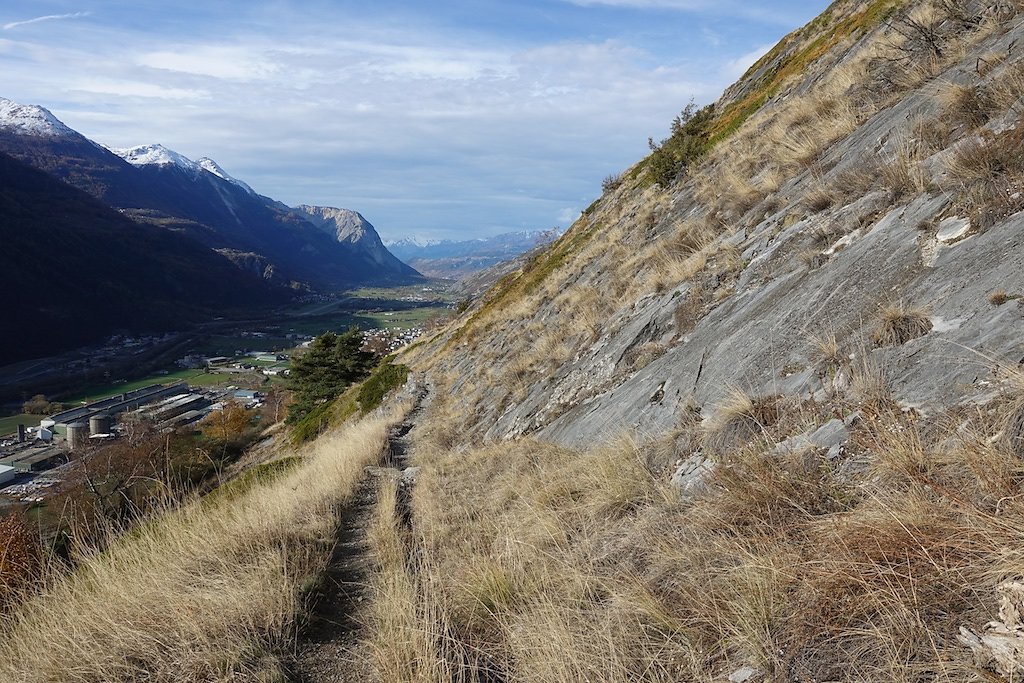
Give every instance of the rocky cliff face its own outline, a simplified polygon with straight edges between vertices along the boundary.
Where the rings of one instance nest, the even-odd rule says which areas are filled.
[[[359,213],[353,210],[330,207],[300,205],[292,209],[297,215],[334,237],[337,242],[354,254],[359,254],[379,268],[378,277],[385,278],[390,276],[397,280],[406,280],[420,276],[414,269],[398,260],[384,245],[373,226]]]
[[[1007,368],[1024,361],[1024,317],[1019,296],[1024,293],[1024,176],[1020,95],[1024,81],[1021,17],[1013,6],[989,3],[838,2],[818,20],[785,39],[716,104],[709,154],[665,186],[652,182],[644,161],[625,173],[619,186],[603,195],[550,250],[502,281],[472,309],[459,327],[432,341],[418,363],[452,388],[469,432],[489,441],[531,434],[578,446],[592,446],[624,431],[653,436],[670,431],[693,412],[711,418],[735,388],[751,396],[784,395],[816,400],[868,391],[873,383],[884,385],[904,409],[934,415],[964,403],[984,403],[998,393]]]

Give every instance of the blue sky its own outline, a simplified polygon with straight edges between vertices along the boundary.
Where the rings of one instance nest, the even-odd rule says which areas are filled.
[[[647,137],[664,138],[670,121],[691,97],[702,103],[712,101],[766,49],[826,8],[828,0],[536,0],[338,1],[206,2],[7,0],[0,9],[0,96],[49,108],[68,125],[104,145],[119,147],[158,142],[193,159],[206,155],[262,193],[289,204],[306,203],[360,210],[387,240],[407,236],[456,238],[568,225],[600,192],[601,178],[624,169],[645,154]]]

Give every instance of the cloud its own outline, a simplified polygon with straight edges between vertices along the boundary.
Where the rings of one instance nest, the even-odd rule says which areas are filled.
[[[601,179],[629,167],[647,152],[646,139],[665,137],[673,116],[692,98],[707,103],[758,55],[752,53],[730,60],[777,33],[763,30],[751,40],[749,24],[707,22],[712,37],[686,16],[687,40],[677,37],[673,21],[658,29],[671,39],[646,40],[647,13],[624,13],[609,20],[606,12],[579,11],[562,0],[562,11],[587,16],[583,27],[538,36],[520,26],[468,30],[456,21],[449,26],[433,8],[427,20],[398,22],[375,11],[325,9],[315,14],[292,13],[283,2],[221,17],[217,3],[203,19],[184,23],[142,13],[130,16],[103,11],[104,21],[18,34],[18,41],[0,39],[0,72],[4,73],[4,97],[46,106],[69,125],[103,145],[122,147],[159,141],[191,158],[209,156],[260,192],[285,202],[344,206],[362,211],[386,237],[415,233],[440,237],[466,237],[568,224],[600,191]],[[709,15],[735,0],[602,0],[688,8],[708,7]],[[725,54],[708,48],[707,40],[720,35],[723,46],[744,38],[743,47]]]
[[[578,207],[565,207],[559,211],[556,220],[560,226],[567,226],[577,219],[581,213]]]
[[[164,87],[151,83],[136,81],[93,78],[84,80],[68,85],[67,89],[71,91],[128,97],[153,98],[171,100],[191,100],[204,99],[210,96],[206,91],[181,88]]]
[[[10,30],[22,26],[49,21],[74,19],[83,18],[91,15],[92,13],[88,11],[54,15],[47,15],[21,21],[11,22],[3,25],[3,30]]]
[[[726,81],[735,81],[745,73],[751,66],[772,49],[773,44],[766,43],[749,52],[729,61],[722,65],[721,73]]]
[[[700,13],[713,15],[719,17],[741,17],[745,19],[782,26],[792,26],[795,21],[793,13],[783,10],[758,7],[753,3],[734,0],[561,0],[582,7],[603,6],[639,10],[663,10]]]
[[[138,58],[137,64],[150,68],[229,80],[258,80],[266,78],[276,72],[279,68],[261,50],[246,46],[214,45],[183,45],[171,50],[156,51],[143,54]]]

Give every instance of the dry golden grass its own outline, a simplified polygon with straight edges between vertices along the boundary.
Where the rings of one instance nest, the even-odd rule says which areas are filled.
[[[766,434],[766,430],[780,420],[780,406],[777,396],[750,397],[746,392],[734,387],[724,398],[715,405],[713,414],[703,424],[705,447],[713,452],[721,452],[744,445],[755,438]]]
[[[998,104],[990,91],[983,85],[950,84],[939,96],[944,106],[944,114],[951,122],[963,126],[968,132],[987,124],[997,112]]]
[[[898,346],[925,335],[932,329],[932,324],[925,308],[911,307],[901,301],[883,306],[878,313],[878,323],[871,335],[872,342],[877,346]]]
[[[947,162],[949,189],[958,192],[958,202],[980,228],[986,229],[1006,217],[1024,209],[1024,128],[1018,127],[996,135],[989,133],[966,140],[956,147]]]
[[[824,376],[833,374],[841,368],[848,360],[834,331],[829,331],[810,335],[810,350],[808,357],[819,375]]]
[[[286,652],[304,608],[305,590],[314,584],[330,553],[340,507],[350,499],[366,465],[379,460],[389,424],[388,419],[363,421],[317,441],[298,468],[271,481],[258,481],[244,493],[196,502],[136,528],[102,553],[85,556],[71,576],[56,578],[46,590],[25,604],[12,621],[4,625],[0,654],[0,681],[224,681],[263,680],[279,673],[279,658]]]
[[[384,496],[375,544],[384,567],[378,576],[377,642],[384,680],[419,682],[494,679],[537,682],[722,680],[743,664],[759,668],[767,680],[979,680],[972,653],[956,639],[962,624],[980,629],[997,609],[996,585],[1020,572],[1024,510],[1017,492],[1024,469],[1010,442],[991,437],[1024,420],[1020,401],[1007,399],[987,411],[961,412],[927,424],[887,403],[863,409],[851,448],[863,465],[850,471],[807,450],[773,455],[755,445],[721,452],[700,494],[682,501],[651,472],[653,444],[619,441],[585,453],[527,440],[453,452],[416,430],[415,460],[423,469],[413,496],[413,530],[399,526]],[[754,399],[735,397],[730,413],[739,420],[757,411]],[[693,439],[661,441],[657,447],[693,448]],[[781,421],[792,421],[796,406],[785,404]]]

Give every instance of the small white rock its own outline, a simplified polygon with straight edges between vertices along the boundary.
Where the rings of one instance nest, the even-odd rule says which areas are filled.
[[[971,222],[969,218],[963,218],[954,216],[941,221],[937,229],[936,239],[941,242],[947,243],[955,241],[967,234],[971,228]]]
[[[749,666],[744,666],[731,673],[728,677],[729,683],[745,683],[752,679],[760,673],[757,669]]]

